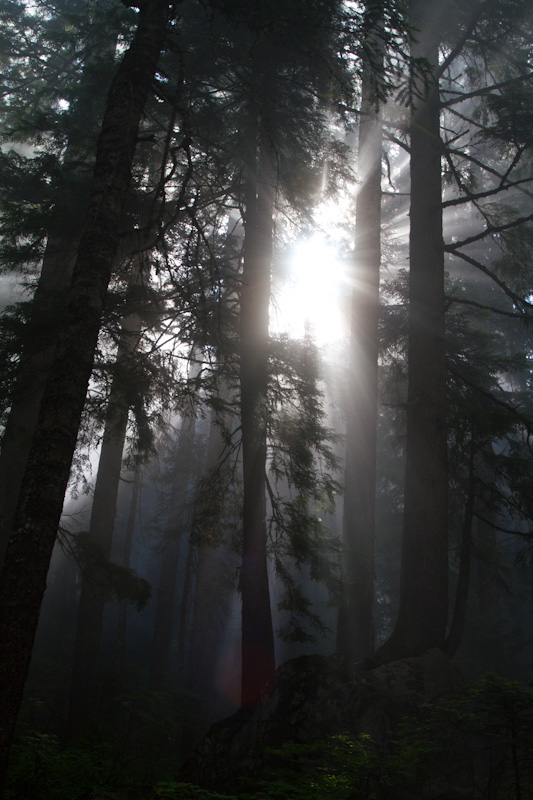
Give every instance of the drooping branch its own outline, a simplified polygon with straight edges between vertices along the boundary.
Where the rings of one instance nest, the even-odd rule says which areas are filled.
[[[448,245],[444,247],[446,251],[474,266],[496,283],[518,308],[523,308],[525,312],[521,315],[524,317],[526,310],[533,309],[533,303],[531,303],[516,293],[491,270],[478,260],[456,249],[454,245]]]
[[[525,216],[518,217],[509,222],[495,225],[488,223],[486,229],[467,238],[449,245],[445,245],[445,251],[454,253],[457,249],[479,241],[487,237],[499,234],[512,229],[520,225],[533,221],[533,213]]]

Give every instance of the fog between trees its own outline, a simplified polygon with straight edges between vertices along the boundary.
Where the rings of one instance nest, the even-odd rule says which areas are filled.
[[[337,652],[371,667],[438,648],[454,656],[468,678],[490,669],[524,680],[531,670],[532,422],[530,352],[532,221],[532,13],[527,2],[339,2],[144,2],[139,4],[60,0],[36,6],[3,0],[0,225],[3,287],[16,281],[22,301],[6,307],[1,321],[2,381],[0,656],[3,773],[15,728],[56,733],[62,741],[134,734],[124,748],[141,748],[145,730],[165,753],[185,754],[210,723],[240,707],[254,708],[279,664],[303,652]],[[302,336],[290,335],[290,315],[307,316],[305,309],[282,305],[295,245],[307,240],[329,244],[318,278],[325,288],[333,279],[333,247],[342,266],[337,294],[347,333],[340,341],[319,341],[317,320],[308,317]]]

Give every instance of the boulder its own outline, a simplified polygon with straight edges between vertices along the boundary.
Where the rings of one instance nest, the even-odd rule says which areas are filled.
[[[266,689],[261,704],[253,710],[242,710],[214,725],[184,765],[182,772],[183,779],[211,790],[230,791],[238,776],[253,776],[263,763],[265,747],[278,747],[284,742],[308,743],[341,733],[368,734],[381,747],[386,748],[390,733],[398,722],[407,715],[411,716],[440,699],[456,696],[463,687],[462,675],[456,665],[441,651],[433,649],[416,658],[408,658],[365,670],[361,664],[354,664],[339,656],[309,655],[288,661],[277,670],[273,683]]]

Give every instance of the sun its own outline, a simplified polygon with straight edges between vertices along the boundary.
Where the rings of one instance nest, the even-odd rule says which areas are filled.
[[[287,255],[286,278],[275,294],[274,302],[271,318],[271,330],[286,333],[294,338],[302,338],[307,332],[311,334],[318,345],[322,346],[341,340],[347,335],[346,322],[343,306],[347,291],[346,264],[340,256],[338,250],[323,233],[318,232],[294,244]]]

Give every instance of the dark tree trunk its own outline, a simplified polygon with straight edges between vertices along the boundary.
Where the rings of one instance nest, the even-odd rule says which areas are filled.
[[[93,139],[87,129],[93,119],[100,119],[105,96],[104,87],[98,87],[98,93],[93,92],[92,61],[106,57],[112,65],[114,58],[116,41],[105,41],[88,59],[82,79],[82,91],[74,109],[72,122],[78,134],[66,149],[62,168],[64,185],[56,206],[52,227],[57,231],[65,228],[65,218],[74,221],[63,235],[49,234],[43,258],[39,280],[32,301],[30,318],[24,332],[21,360],[14,387],[10,411],[2,438],[0,458],[0,569],[3,562],[17,505],[20,488],[38,418],[40,405],[54,353],[83,223],[83,207],[89,191],[89,179],[82,183],[84,174],[79,165],[94,157],[95,130]],[[68,185],[73,175],[77,196]],[[87,143],[83,150],[79,146],[79,139]],[[84,137],[78,136],[83,126]],[[78,207],[81,213],[76,216]]]
[[[213,710],[217,698],[216,683],[216,672],[224,626],[224,609],[223,598],[227,596],[230,583],[229,574],[232,568],[229,564],[237,558],[234,554],[229,558],[225,544],[221,543],[218,547],[199,544],[197,563],[190,642],[190,652],[187,681],[189,692],[193,697],[195,718],[199,715],[202,719],[199,726],[196,719],[195,731],[202,726],[204,717],[208,723],[214,721]],[[225,451],[225,445],[220,431],[214,421],[216,416],[213,411],[211,422],[207,456],[207,472],[215,469]],[[202,536],[209,536],[209,530],[199,531]]]
[[[351,308],[351,328],[348,401],[346,412],[346,442],[345,487],[343,518],[343,563],[345,602],[338,611],[337,650],[354,660],[364,660],[374,653],[374,561],[378,376],[378,342],[379,286],[381,251],[381,185],[382,123],[369,68],[367,64],[363,80],[358,155],[358,173],[361,181],[356,202],[356,227]]]
[[[240,578],[242,604],[242,706],[249,707],[257,705],[265,685],[273,676],[275,668],[274,643],[267,568],[266,495],[266,400],[268,373],[269,309],[271,289],[271,269],[273,238],[274,176],[270,146],[253,133],[250,137],[251,149],[248,158],[244,236],[242,285],[240,303],[240,372],[243,480],[243,557]]]
[[[472,436],[470,448],[468,486],[462,531],[459,567],[459,571],[456,590],[454,610],[446,642],[446,653],[453,657],[460,645],[464,634],[470,582],[472,547],[472,538],[475,502],[475,495],[477,482],[475,472],[475,456],[474,425],[472,425]]]
[[[192,603],[192,591],[196,568],[195,547],[189,537],[184,575],[180,609],[179,626],[177,648],[177,662],[176,679],[179,686],[183,685],[188,663],[187,665],[188,646],[190,639],[190,615]]]
[[[61,315],[65,301],[65,294],[71,277],[76,245],[75,240],[70,240],[68,250],[65,242],[60,240],[55,242],[49,240],[43,260],[41,275],[33,300],[31,316],[26,332],[21,361],[14,387],[11,408],[2,440],[2,449],[0,457],[0,566],[3,562],[11,532],[21,484],[38,418],[40,405],[48,373],[53,359]]]
[[[176,479],[173,485],[171,501],[175,504],[163,536],[160,573],[156,598],[156,609],[150,671],[150,682],[154,688],[161,687],[168,679],[169,657],[173,631],[177,628],[175,617],[175,608],[177,576],[184,529],[186,528],[190,515],[190,505],[191,501],[189,489],[196,421],[194,417],[183,418],[176,456]]]
[[[0,796],[3,791],[10,747],[27,674],[51,555],[60,518],[80,421],[92,368],[104,301],[118,245],[119,225],[129,185],[139,125],[166,33],[168,3],[160,0],[143,4],[135,37],[124,56],[111,85],[97,149],[93,182],[90,193],[85,224],[55,355],[41,405],[39,418],[21,488],[19,502],[0,582]]]
[[[141,465],[137,464],[135,471],[131,498],[124,543],[121,563],[124,568],[130,568],[130,563],[136,515],[137,515],[142,480],[141,473]],[[117,681],[123,680],[125,669],[127,624],[127,616],[128,602],[125,600],[121,600],[119,606],[115,656],[115,673]]]
[[[404,517],[399,614],[393,634],[377,654],[380,660],[418,655],[432,647],[444,648],[447,621],[448,593],[447,476],[444,260],[443,254],[440,117],[439,85],[430,79],[427,89],[420,87],[422,96],[417,100],[411,123],[411,174],[408,381],[406,460],[404,492]],[[439,30],[438,7],[418,0],[410,2],[411,18],[418,40],[412,47],[412,56],[426,58],[434,68],[438,64]]]
[[[131,314],[123,322],[116,358],[114,375],[109,396],[104,433],[100,455],[88,533],[88,547],[97,551],[98,557],[106,561],[110,560],[123,455],[129,415],[128,386],[132,379],[132,367],[140,335],[141,320],[138,314]],[[108,587],[102,585],[98,575],[91,575],[89,566],[86,573],[82,573],[81,589],[76,632],[67,729],[70,736],[78,735],[83,730],[98,704],[100,649],[103,619]],[[130,287],[142,284],[142,268],[139,260],[130,278]]]

